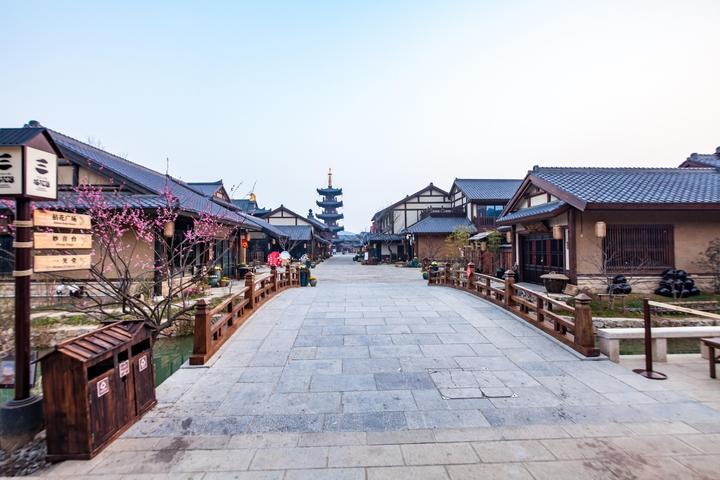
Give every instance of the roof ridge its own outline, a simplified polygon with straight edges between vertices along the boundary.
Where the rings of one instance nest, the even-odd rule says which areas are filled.
[[[633,171],[671,171],[684,172],[697,170],[700,171],[712,171],[717,169],[710,167],[694,167],[690,168],[672,167],[585,167],[581,166],[565,167],[534,166],[532,172],[543,170],[559,170],[570,171],[574,170],[581,171],[590,171],[594,170],[603,171],[624,171],[628,170]]]

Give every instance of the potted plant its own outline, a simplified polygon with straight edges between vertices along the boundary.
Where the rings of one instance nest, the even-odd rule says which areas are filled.
[[[219,282],[219,286],[222,287],[226,287],[229,285],[230,281],[229,277],[225,276],[224,276],[220,278]]]
[[[316,277],[311,276],[309,279],[309,282],[311,287],[315,287],[317,285],[317,281]]]
[[[237,265],[237,269],[238,275],[240,279],[244,279],[246,274],[252,270],[244,263],[240,263]]]

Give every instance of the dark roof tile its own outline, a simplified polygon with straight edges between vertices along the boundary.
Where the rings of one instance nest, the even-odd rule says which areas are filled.
[[[421,234],[425,233],[430,234],[434,233],[443,234],[449,234],[459,228],[467,228],[470,233],[476,233],[477,229],[467,217],[463,216],[428,216],[407,228],[404,230],[410,233]]]
[[[456,179],[454,183],[463,194],[471,201],[483,201],[500,200],[508,201],[515,193],[522,183],[522,180],[506,179]]]

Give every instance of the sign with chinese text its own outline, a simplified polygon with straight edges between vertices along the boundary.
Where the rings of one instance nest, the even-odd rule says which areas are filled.
[[[54,154],[28,147],[25,148],[24,194],[31,198],[56,200],[57,196],[57,158]]]
[[[91,217],[88,215],[73,213],[44,210],[35,210],[33,213],[34,226],[39,227],[64,228],[71,229],[80,229],[87,230],[91,229]]]
[[[119,375],[121,378],[126,376],[129,374],[130,370],[130,365],[128,360],[119,363]]]
[[[18,146],[0,147],[0,196],[16,196],[22,194],[22,147]]]
[[[34,232],[34,247],[37,249],[92,249],[92,234],[86,234],[64,233],[46,232]]]
[[[34,256],[34,269],[35,273],[69,271],[91,269],[91,254],[86,254],[84,255],[50,255]]]

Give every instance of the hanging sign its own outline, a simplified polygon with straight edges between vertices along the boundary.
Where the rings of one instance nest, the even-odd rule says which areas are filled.
[[[33,217],[34,226],[39,227],[64,228],[71,229],[80,229],[87,230],[91,229],[91,219],[90,215],[81,214],[46,210],[34,210]]]
[[[46,232],[34,232],[34,249],[92,249],[92,234],[86,234],[64,233]]]
[[[99,399],[101,397],[110,392],[110,386],[109,377],[105,377],[97,382],[97,395]]]
[[[5,196],[16,196],[22,194],[22,147],[18,146],[14,147],[0,147],[0,195]]]
[[[128,360],[119,363],[119,375],[121,378],[126,376],[129,374],[130,370],[130,365]]]
[[[57,198],[57,159],[56,155],[29,147],[25,147],[24,194],[29,197],[40,199],[51,199],[53,200]]]
[[[49,272],[55,272],[91,269],[91,254],[85,254],[83,255],[43,255],[34,257],[34,272],[38,273]]]

